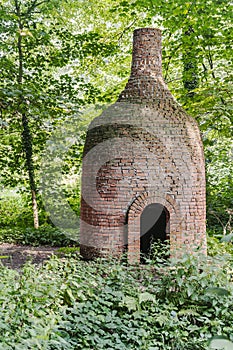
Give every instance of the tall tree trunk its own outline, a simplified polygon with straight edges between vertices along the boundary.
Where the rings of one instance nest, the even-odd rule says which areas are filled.
[[[36,187],[34,169],[33,155],[32,138],[27,115],[27,102],[22,93],[20,100],[20,106],[19,111],[21,115],[22,125],[22,142],[25,158],[26,167],[28,175],[32,201],[33,218],[34,226],[37,229],[39,226],[39,220],[36,191],[37,193]],[[22,37],[22,32],[24,28],[22,21],[19,1],[15,0],[15,5],[18,22],[19,33],[17,45],[18,49],[18,58],[19,62],[18,71],[18,83],[22,89],[23,81],[23,60]]]
[[[32,206],[33,213],[34,227],[37,228],[39,227],[39,222],[38,211],[36,195],[36,186],[35,181],[34,166],[33,157],[32,138],[26,113],[22,113],[22,124],[23,128],[22,137],[22,142],[25,154],[26,162],[26,166],[28,174],[30,187],[31,190]]]

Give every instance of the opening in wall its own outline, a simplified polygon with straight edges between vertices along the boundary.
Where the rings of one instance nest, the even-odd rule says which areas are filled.
[[[141,262],[145,262],[145,259],[149,257],[151,252],[151,248],[154,243],[158,242],[165,243],[165,241],[169,239],[169,213],[167,209],[162,205],[158,203],[152,203],[147,206],[143,211],[140,218],[140,244]]]

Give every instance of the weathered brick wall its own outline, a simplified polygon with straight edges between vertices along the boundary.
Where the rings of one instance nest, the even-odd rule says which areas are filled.
[[[189,117],[175,101],[164,82],[161,73],[161,35],[159,30],[145,28],[134,31],[134,43],[131,75],[125,89],[121,94],[117,102],[111,106],[90,124],[85,145],[83,163],[80,244],[81,254],[87,258],[98,255],[105,254],[120,255],[127,245],[129,257],[132,261],[138,261],[140,252],[140,217],[147,204],[158,203],[163,205],[169,213],[170,221],[167,229],[172,252],[182,247],[191,252],[195,246],[201,246],[204,253],[206,249],[205,224],[205,169],[202,143],[197,123],[193,118]]]

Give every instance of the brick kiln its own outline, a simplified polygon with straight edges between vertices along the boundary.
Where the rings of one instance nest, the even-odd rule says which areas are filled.
[[[107,255],[119,256],[127,250],[129,261],[134,262],[140,261],[140,253],[148,254],[153,240],[169,241],[172,254],[180,248],[190,252],[197,247],[201,247],[202,251],[206,252],[205,219],[205,170],[203,148],[198,126],[195,120],[186,114],[173,98],[162,78],[161,47],[161,34],[159,29],[143,28],[134,31],[133,52],[131,75],[124,91],[120,94],[119,99],[91,123],[87,133],[83,161],[80,242],[80,249],[83,257],[89,259],[96,256]]]

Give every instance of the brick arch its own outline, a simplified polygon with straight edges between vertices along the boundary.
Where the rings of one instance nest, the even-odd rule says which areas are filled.
[[[127,216],[128,220],[127,224],[128,230],[128,258],[129,262],[140,262],[140,218],[142,213],[147,206],[151,204],[156,203],[160,204],[164,206],[169,215],[169,221],[168,226],[169,228],[170,240],[175,240],[172,236],[173,228],[174,230],[175,217],[179,216],[179,207],[176,202],[174,198],[169,193],[164,197],[159,196],[155,194],[149,194],[148,192],[144,192],[144,193],[135,198],[131,204],[128,210]]]

